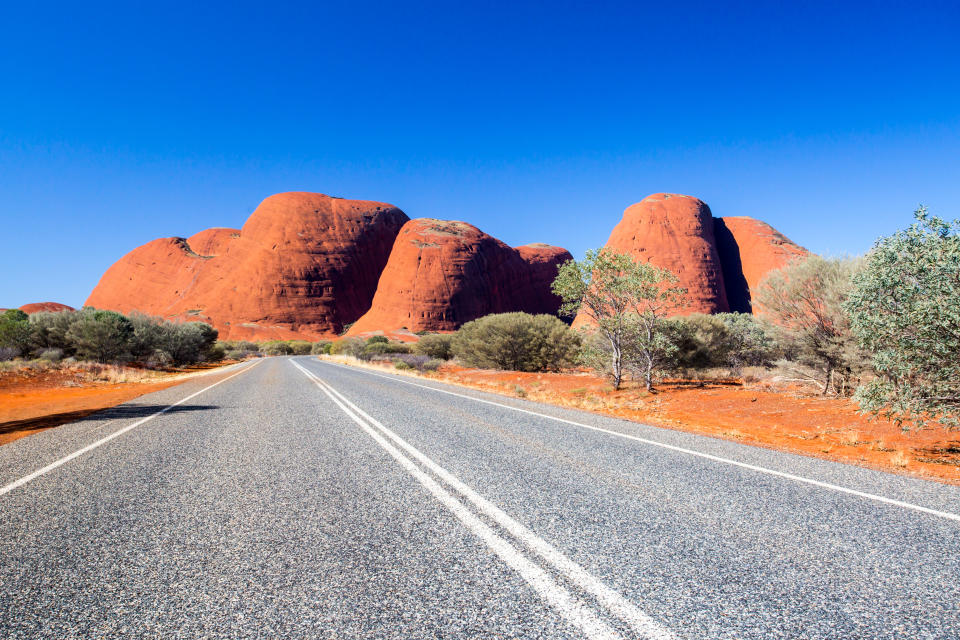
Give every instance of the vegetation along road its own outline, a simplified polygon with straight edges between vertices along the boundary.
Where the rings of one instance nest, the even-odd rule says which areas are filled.
[[[120,637],[223,638],[960,638],[960,488],[836,464],[415,379],[340,366],[309,357],[273,358],[238,364],[76,422],[0,447],[0,636],[8,638]]]

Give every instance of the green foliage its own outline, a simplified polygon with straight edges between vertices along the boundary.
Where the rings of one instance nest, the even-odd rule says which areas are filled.
[[[67,338],[74,346],[76,354],[80,359],[93,360],[103,363],[119,360],[130,355],[129,350],[134,331],[133,325],[129,319],[116,312],[96,309],[87,307],[77,312],[67,332]]]
[[[303,340],[292,340],[287,342],[289,343],[292,355],[309,355],[312,351],[313,343]]]
[[[208,324],[199,322],[191,322],[182,324],[172,324],[167,332],[164,351],[169,354],[174,364],[179,365],[190,364],[205,360],[213,360],[218,355],[221,360],[223,355],[213,349],[218,336],[218,331]]]
[[[580,341],[578,335],[556,317],[545,315],[534,315],[518,312],[489,315],[464,324],[453,336],[452,349],[455,356],[467,366],[522,371],[539,371],[558,370],[571,365],[576,357]]]
[[[356,338],[343,338],[332,343],[330,350],[330,355],[347,355],[359,358],[363,356],[366,344],[362,339]]]
[[[0,314],[0,348],[13,355],[18,355],[27,351],[31,345],[33,332],[27,314],[17,309],[10,309]]]
[[[260,343],[259,348],[261,353],[270,356],[293,355],[293,349],[288,341],[274,340]]]
[[[850,314],[852,330],[862,345],[873,353],[872,363],[879,377],[858,389],[856,394],[862,408],[894,419],[902,426],[908,418],[921,427],[932,421],[950,428],[958,428],[960,415],[960,221],[944,222],[921,207],[915,213],[916,222],[907,229],[878,241],[865,260],[864,268],[855,276],[846,307]]]
[[[701,369],[727,367],[736,375],[746,366],[770,366],[777,356],[777,348],[774,340],[761,323],[750,314],[732,313],[721,313],[712,315],[692,314],[688,316],[671,318],[666,321],[665,331],[677,348],[672,357],[671,368],[678,370]]]
[[[450,360],[453,356],[452,346],[453,342],[453,336],[449,334],[429,334],[423,335],[413,348],[414,352],[420,355],[425,355],[431,358],[441,360]]]
[[[670,342],[663,334],[663,318],[669,309],[678,305],[686,291],[676,286],[677,276],[670,272],[647,263],[637,262],[629,255],[606,249],[588,250],[583,261],[568,261],[561,266],[552,286],[552,291],[562,299],[561,314],[571,316],[581,312],[591,320],[599,333],[610,344],[607,348],[610,364],[602,369],[610,372],[615,390],[621,386],[624,366],[641,370],[648,389],[652,386],[653,375],[671,348]]]
[[[30,315],[29,320],[32,331],[31,347],[37,353],[50,349],[59,349],[63,351],[64,355],[69,357],[75,355],[74,345],[67,337],[67,333],[78,312],[74,311],[61,311],[57,312],[38,312]]]
[[[817,256],[811,256],[769,273],[760,284],[756,297],[761,315],[769,324],[778,342],[791,359],[819,371],[818,378],[823,385],[822,393],[826,394],[832,387],[839,395],[854,387],[865,368],[867,356],[858,345],[851,330],[850,321],[844,306],[852,287],[852,278],[860,267],[860,260],[827,259]]]
[[[331,349],[332,343],[329,341],[318,341],[312,345],[311,350],[311,354],[316,355],[329,354]]]
[[[381,335],[375,335],[370,337],[366,341],[368,345],[380,343],[386,344],[389,343],[389,339],[385,336]]]

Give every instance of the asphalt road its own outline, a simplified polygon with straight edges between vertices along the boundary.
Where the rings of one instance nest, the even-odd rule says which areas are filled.
[[[0,447],[0,638],[960,638],[960,489],[400,376],[386,375],[305,358],[269,358],[192,380],[103,413]]]

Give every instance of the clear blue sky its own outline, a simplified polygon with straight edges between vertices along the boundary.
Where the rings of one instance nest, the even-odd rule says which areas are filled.
[[[259,201],[273,192],[304,190],[391,202],[411,215],[465,220],[513,245],[539,241],[565,246],[577,254],[603,243],[625,207],[658,190],[697,195],[719,215],[749,215],[763,219],[811,250],[832,254],[864,252],[876,237],[907,225],[920,201],[947,218],[960,217],[960,16],[957,3],[638,3],[377,3],[251,3],[5,3],[0,12],[0,206],[3,244],[0,307],[50,299],[80,306],[105,269],[125,252],[156,237],[185,236],[211,226],[240,226]]]

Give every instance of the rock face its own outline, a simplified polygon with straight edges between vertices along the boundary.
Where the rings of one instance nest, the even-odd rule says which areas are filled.
[[[129,252],[107,270],[85,304],[126,313],[137,311],[175,320],[201,320],[216,326],[224,339],[315,339],[335,337],[351,322],[351,336],[383,332],[412,337],[415,330],[448,331],[485,314],[504,312],[556,313],[561,301],[549,291],[560,264],[572,258],[567,250],[539,243],[512,248],[465,222],[425,219],[409,220],[401,210],[386,203],[341,199],[315,193],[291,192],[267,197],[240,229],[212,228],[189,237],[157,239]],[[748,218],[713,218],[707,204],[690,196],[659,193],[628,208],[605,245],[674,272],[688,291],[687,302],[672,311],[677,314],[754,310],[750,294],[767,272],[807,252],[762,222]],[[54,302],[22,307],[27,312],[50,309]]]
[[[658,192],[627,208],[620,223],[613,230],[606,247],[630,254],[637,259],[671,271],[679,277],[678,285],[687,289],[686,303],[674,311],[678,314],[724,312],[729,310],[721,265],[714,236],[713,219],[709,207],[696,197]]]
[[[293,192],[270,196],[254,211],[241,230],[211,229],[187,238],[158,239],[131,252],[107,270],[86,304],[126,312],[135,310],[172,319],[207,321],[219,329],[224,339],[318,338],[338,333],[344,325],[354,321],[368,309],[379,278],[400,227],[409,219],[400,209],[386,203],[338,199],[316,193]]]
[[[746,313],[754,312],[756,304],[752,300],[752,293],[767,273],[785,266],[793,260],[808,256],[810,252],[791,241],[768,224],[749,217],[724,217],[715,219],[715,233],[731,310]]]
[[[714,218],[708,206],[698,198],[676,194],[657,193],[626,209],[620,223],[614,229],[605,247],[629,254],[635,258],[670,270],[679,277],[679,285],[687,289],[686,303],[673,310],[671,315],[686,315],[692,313],[717,313],[729,311],[748,313],[755,311],[750,294],[768,272],[782,267],[795,258],[808,255],[807,251],[792,242],[767,224],[748,217]],[[582,312],[573,323],[575,327],[591,322]]]
[[[545,245],[530,245],[514,249],[465,222],[417,219],[407,223],[398,235],[388,262],[382,273],[370,310],[354,324],[348,334],[355,335],[377,330],[453,330],[468,321],[491,313],[522,311],[533,313],[556,313],[559,303],[549,289],[559,263],[571,258],[567,250]]]
[[[40,302],[36,303],[31,303],[23,305],[19,309],[28,315],[33,313],[42,312],[51,312],[74,311],[73,307],[61,303],[53,302]]]

